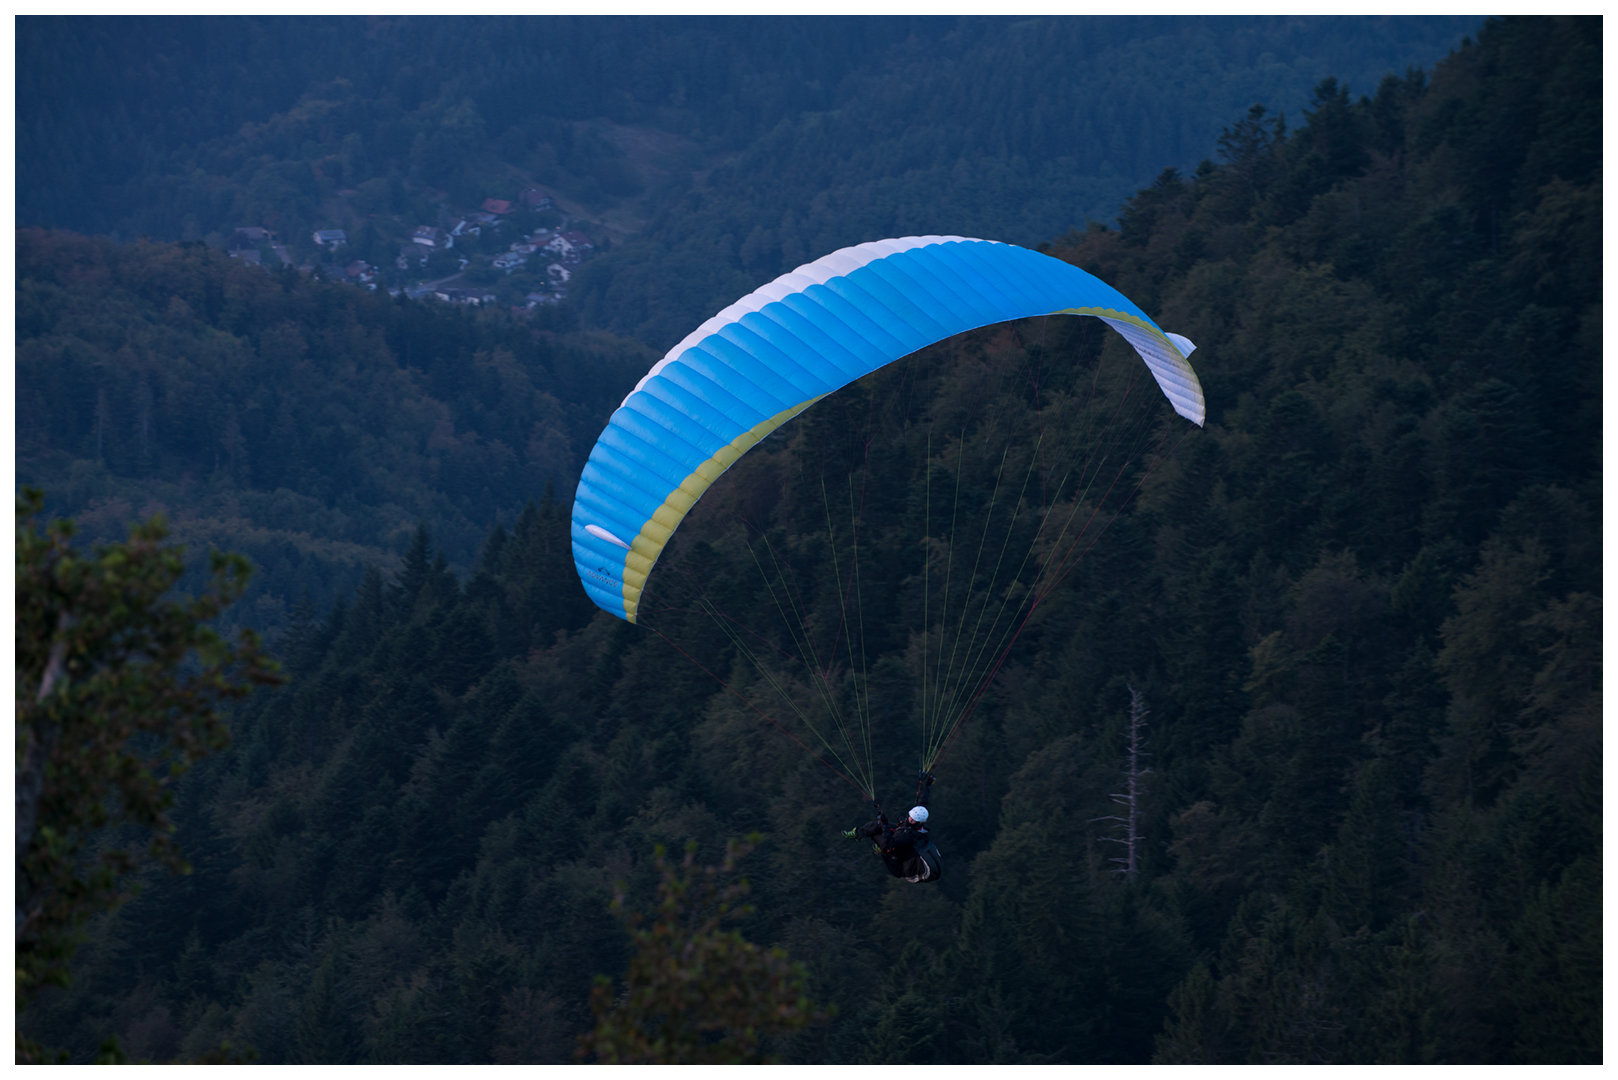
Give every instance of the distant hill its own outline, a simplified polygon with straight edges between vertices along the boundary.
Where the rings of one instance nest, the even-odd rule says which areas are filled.
[[[511,523],[552,484],[566,498],[596,432],[653,358],[636,343],[568,329],[555,312],[539,312],[535,321],[402,298],[244,264],[200,244],[114,243],[107,239],[25,229],[17,245],[17,481],[45,488],[50,513],[77,517],[88,539],[122,535],[126,522],[162,509],[198,559],[213,545],[250,554],[258,568],[250,593],[229,617],[274,631],[306,593],[322,609],[357,585],[366,563],[392,569],[418,524],[425,523],[451,563],[466,567],[495,520]]]
[[[416,226],[443,226],[492,197],[512,201],[527,185],[544,184],[620,249],[593,261],[571,288],[586,321],[666,348],[719,306],[779,272],[845,244],[896,234],[945,231],[1033,245],[1089,220],[1109,221],[1122,200],[1167,166],[1191,170],[1226,124],[1256,101],[1296,119],[1315,83],[1334,75],[1357,93],[1374,91],[1382,76],[1433,63],[1478,26],[1475,16],[1407,18],[576,18],[23,18],[18,21],[17,218],[20,225],[225,246],[238,226],[274,228],[294,263],[327,258],[311,239],[315,229],[346,229],[345,256],[388,268]]]

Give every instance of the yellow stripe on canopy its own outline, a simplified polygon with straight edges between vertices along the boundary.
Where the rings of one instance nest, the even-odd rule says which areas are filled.
[[[623,580],[623,595],[627,621],[635,624],[638,604],[645,582],[670,536],[704,492],[747,451],[782,425],[820,400],[823,394],[786,409],[744,432],[702,464],[669,493],[664,502],[643,525],[625,557]]]

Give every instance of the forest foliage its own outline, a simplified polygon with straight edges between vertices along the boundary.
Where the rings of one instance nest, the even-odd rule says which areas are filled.
[[[1328,78],[1296,119],[1238,109],[1195,169],[1165,171],[1116,215],[1048,243],[1195,342],[1210,420],[1150,476],[1015,649],[939,776],[932,812],[949,871],[935,888],[889,879],[868,849],[837,836],[866,810],[838,779],[661,638],[595,611],[574,584],[565,490],[486,532],[467,572],[451,571],[437,531],[418,527],[397,569],[370,568],[337,604],[300,613],[276,644],[291,681],[235,710],[231,751],[194,769],[179,790],[177,840],[197,870],[181,880],[152,876],[142,896],[94,925],[72,981],[18,1019],[31,1036],[87,1059],[110,1030],[139,1058],[190,1055],[228,1040],[274,1062],[565,1062],[592,1026],[591,981],[629,966],[634,941],[608,907],[622,881],[627,911],[656,908],[656,844],[714,864],[734,837],[760,832],[761,846],[741,861],[755,909],[734,924],[742,938],[805,964],[803,995],[837,1013],[760,1046],[786,1062],[1542,1063],[1601,1061],[1601,21],[1583,18],[1495,19],[1430,72],[1388,78],[1361,98]],[[813,410],[716,484],[696,558],[715,588],[747,579],[737,536],[794,522],[768,494],[779,463],[839,434]],[[1048,363],[1064,333],[1036,320],[973,333],[930,351],[924,410],[1016,402],[1015,378],[986,398],[984,370]],[[1127,752],[1133,690],[1150,709],[1138,872],[1119,875],[1103,838]],[[748,675],[722,636],[691,619],[683,640],[746,697]],[[899,636],[870,657],[898,711],[914,705]],[[141,256],[192,264],[204,292],[231,272],[193,250],[152,246]],[[897,532],[872,537],[870,558],[904,562]],[[893,514],[914,500],[914,486],[882,492]],[[333,287],[292,289],[317,311]],[[442,378],[480,370],[469,348]]]
[[[239,225],[273,228],[296,262],[324,260],[312,230],[345,229],[345,256],[387,266],[416,225],[434,225],[538,183],[600,219],[596,244],[634,228],[632,249],[602,257],[571,288],[589,323],[666,349],[717,308],[774,276],[836,248],[881,236],[947,232],[1033,245],[1090,219],[1110,220],[1123,200],[1167,163],[1189,168],[1234,113],[1256,100],[1290,113],[1305,104],[1309,87],[1330,75],[1367,89],[1384,73],[1431,62],[1477,25],[1476,17],[1329,18],[693,17],[300,18],[100,19],[29,17],[19,22],[18,224],[222,246]]]
[[[613,910],[628,923],[635,946],[621,994],[610,977],[598,976],[590,998],[597,1026],[580,1040],[578,1058],[604,1064],[776,1064],[759,1051],[764,1040],[785,1035],[826,1019],[803,994],[804,966],[789,960],[780,948],[764,949],[721,927],[726,921],[752,912],[742,901],[749,889],[746,879],[720,882],[734,872],[736,859],[756,846],[758,833],[745,842],[730,841],[723,864],[698,867],[695,862],[696,841],[689,842],[679,867],[670,866],[661,845],[654,849],[653,864],[659,875],[656,917],[648,926],[642,914],[625,910],[622,889],[614,896]]]
[[[25,1008],[46,985],[68,986],[70,961],[88,919],[128,898],[122,880],[146,854],[174,871],[187,869],[172,836],[173,787],[191,764],[230,743],[220,707],[281,680],[253,630],[245,630],[231,643],[206,625],[239,597],[251,570],[245,557],[212,553],[209,589],[199,598],[168,596],[185,569],[183,552],[167,544],[161,517],[133,527],[127,540],[87,552],[73,545],[71,522],[40,523],[43,493],[27,488],[17,502],[17,697],[15,705],[16,1002]],[[42,1063],[50,1054],[23,1036],[16,1044],[19,1063]]]
[[[569,491],[601,421],[651,362],[649,351],[632,341],[581,331],[565,311],[529,321],[318,282],[288,268],[271,274],[199,244],[117,244],[108,239],[25,229],[17,242],[17,451],[19,480],[47,489],[53,513],[74,517],[89,538],[114,539],[130,520],[165,510],[176,538],[200,553],[211,545],[248,554],[259,568],[235,617],[266,631],[280,630],[304,603],[323,610],[358,584],[366,563],[392,568],[418,522],[428,522],[450,561],[467,567],[494,521],[511,521],[548,483]]]

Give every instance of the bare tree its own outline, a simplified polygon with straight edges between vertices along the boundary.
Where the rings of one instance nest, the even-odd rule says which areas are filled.
[[[1124,845],[1125,854],[1110,859],[1118,866],[1115,872],[1133,876],[1139,869],[1140,814],[1144,790],[1143,779],[1152,771],[1143,767],[1143,760],[1147,757],[1145,731],[1149,712],[1140,693],[1129,685],[1131,699],[1123,792],[1109,795],[1114,803],[1124,808],[1123,815],[1111,815],[1091,820],[1114,822],[1122,832],[1123,836],[1105,836],[1098,839]]]

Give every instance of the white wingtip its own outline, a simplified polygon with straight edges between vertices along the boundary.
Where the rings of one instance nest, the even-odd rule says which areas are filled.
[[[631,549],[631,545],[609,531],[594,524],[588,524],[583,527],[590,534],[627,550]]]

